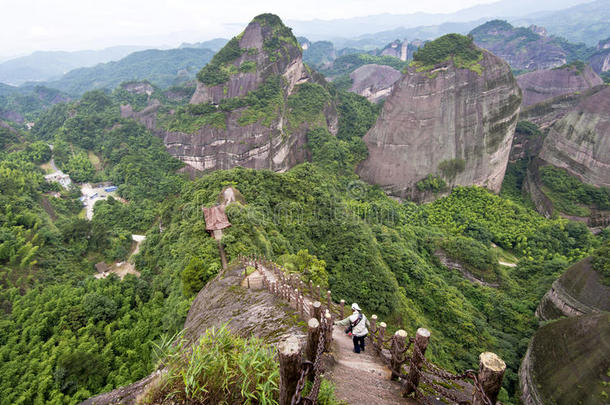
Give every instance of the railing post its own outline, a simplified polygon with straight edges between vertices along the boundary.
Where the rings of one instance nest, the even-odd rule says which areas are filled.
[[[321,300],[320,289],[320,285],[318,285],[316,287],[315,298],[318,302],[319,301]]]
[[[480,362],[478,376],[478,380],[485,394],[492,404],[496,404],[497,399],[502,383],[503,376],[506,369],[506,365],[504,361],[494,353],[490,352],[485,352],[480,354],[479,358]],[[474,397],[473,405],[483,405],[486,403],[478,392]]]
[[[385,336],[386,328],[387,326],[385,322],[381,322],[379,327],[378,344],[377,350],[378,349],[380,352],[383,348],[383,347]]]
[[[300,376],[301,360],[301,350],[298,338],[291,336],[278,345],[278,351],[280,368],[279,372],[280,376],[280,382],[279,386],[280,390],[279,405],[290,405],[293,396],[296,390],[296,386]]]
[[[315,318],[320,322],[321,322],[321,318],[322,314],[321,309],[321,303],[318,301],[314,301],[312,305],[313,312],[312,315]]]
[[[396,380],[400,377],[401,373],[401,369],[402,363],[398,361],[399,358],[404,350],[406,346],[407,332],[401,329],[396,331],[393,337],[391,346],[390,350],[391,354],[391,379]]]
[[[418,386],[426,349],[430,338],[430,331],[424,328],[419,328],[416,333],[415,341],[407,378],[403,384],[403,393],[407,395],[415,391]]]
[[[376,332],[376,327],[377,319],[378,319],[377,315],[373,314],[371,317],[370,321],[371,329],[371,333]]]
[[[300,311],[299,311],[302,318],[306,317],[305,316],[305,310],[304,306],[305,304],[303,295],[301,295],[299,296],[300,304]]]
[[[331,291],[329,290],[327,290],[326,295],[327,300],[327,304],[329,311],[331,310],[331,306],[332,302],[331,297]]]
[[[332,315],[329,310],[326,310],[325,313],[326,326],[325,333],[326,333],[325,338],[325,351],[328,352],[330,351],[331,347],[333,331],[333,319]]]
[[[318,320],[314,318],[310,318],[308,322],[308,331],[306,349],[306,359],[314,363],[317,352],[317,347],[319,338],[320,328],[320,324]],[[309,380],[313,380],[313,374],[315,373],[310,373],[308,377]]]
[[[310,293],[313,299],[314,292],[314,289],[313,282],[311,279],[309,282]]]
[[[340,318],[343,319],[345,318],[344,313],[345,301],[346,300],[342,299],[340,301]]]

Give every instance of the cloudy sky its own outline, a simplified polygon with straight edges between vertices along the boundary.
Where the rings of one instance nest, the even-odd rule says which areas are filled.
[[[263,12],[274,12],[284,19],[303,20],[344,18],[384,13],[401,14],[417,12],[448,13],[477,4],[490,3],[498,0],[315,0],[296,1],[284,0],[249,1],[225,0],[2,0],[0,19],[0,55],[5,56],[30,53],[35,50],[65,50],[94,49],[117,45],[167,45],[174,46],[184,41],[194,42],[221,36],[225,37],[237,34],[252,17]]]

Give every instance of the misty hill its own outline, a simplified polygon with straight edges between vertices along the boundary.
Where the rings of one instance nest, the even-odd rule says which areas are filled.
[[[68,95],[58,90],[38,85],[30,87],[22,87],[18,88],[2,84],[0,84],[0,119],[10,121],[21,124],[27,120],[30,121],[37,117],[43,111],[58,103],[66,102],[71,99]]]
[[[522,19],[510,19],[514,24],[521,25],[527,25],[532,24],[541,25],[547,28],[550,34],[560,36],[565,38],[572,42],[582,42],[590,46],[594,46],[601,40],[610,36],[610,0],[598,0],[593,2],[579,5],[570,8],[539,16],[529,17]]]
[[[381,14],[352,18],[325,20],[316,19],[307,21],[297,20],[288,20],[287,24],[292,27],[295,32],[314,40],[342,37],[346,38],[359,36],[367,33],[385,31],[400,28],[411,28],[419,26],[425,26],[438,25],[449,22],[466,22],[503,16],[524,17],[530,14],[553,10],[559,10],[582,3],[586,0],[543,0],[535,2],[527,0],[502,0],[491,4],[478,5],[452,13],[442,14],[419,13],[405,14]]]
[[[99,50],[88,50],[72,52],[58,51],[41,51],[35,52],[30,55],[9,60],[0,64],[0,82],[16,85],[29,81],[43,81],[52,79],[60,76],[73,69],[90,66],[102,63],[120,59],[135,51],[142,49],[144,47],[128,46],[118,46]]]
[[[104,88],[112,89],[118,86],[121,82],[136,80],[147,80],[158,87],[168,87],[194,78],[196,74],[213,56],[214,52],[208,49],[182,48],[184,49],[156,50],[147,50],[133,53],[118,61],[105,63],[92,67],[76,69],[68,73],[58,80],[46,83],[50,86],[71,94],[79,95],[91,90]]]
[[[178,48],[190,48],[209,49],[216,52],[220,50],[221,48],[225,46],[229,39],[221,38],[216,38],[211,40],[201,42],[191,43],[182,43]]]
[[[537,70],[558,67],[575,60],[587,60],[595,50],[583,44],[572,44],[561,38],[548,35],[546,28],[537,26],[526,27],[516,27],[504,20],[492,20],[473,29],[470,33],[476,44],[490,51],[506,60],[514,70]]]

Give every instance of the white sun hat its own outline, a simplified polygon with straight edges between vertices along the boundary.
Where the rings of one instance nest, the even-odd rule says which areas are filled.
[[[357,303],[353,303],[351,306],[352,310],[362,311],[361,310],[361,309],[358,305]]]

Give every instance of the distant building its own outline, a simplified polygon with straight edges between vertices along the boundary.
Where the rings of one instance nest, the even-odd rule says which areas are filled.
[[[109,269],[106,263],[104,262],[100,262],[94,265],[98,273],[104,273],[109,270]]]
[[[66,174],[60,171],[56,171],[56,172],[49,174],[45,176],[45,180],[48,182],[56,182],[60,184],[64,188],[68,189],[72,183],[70,177]]]

